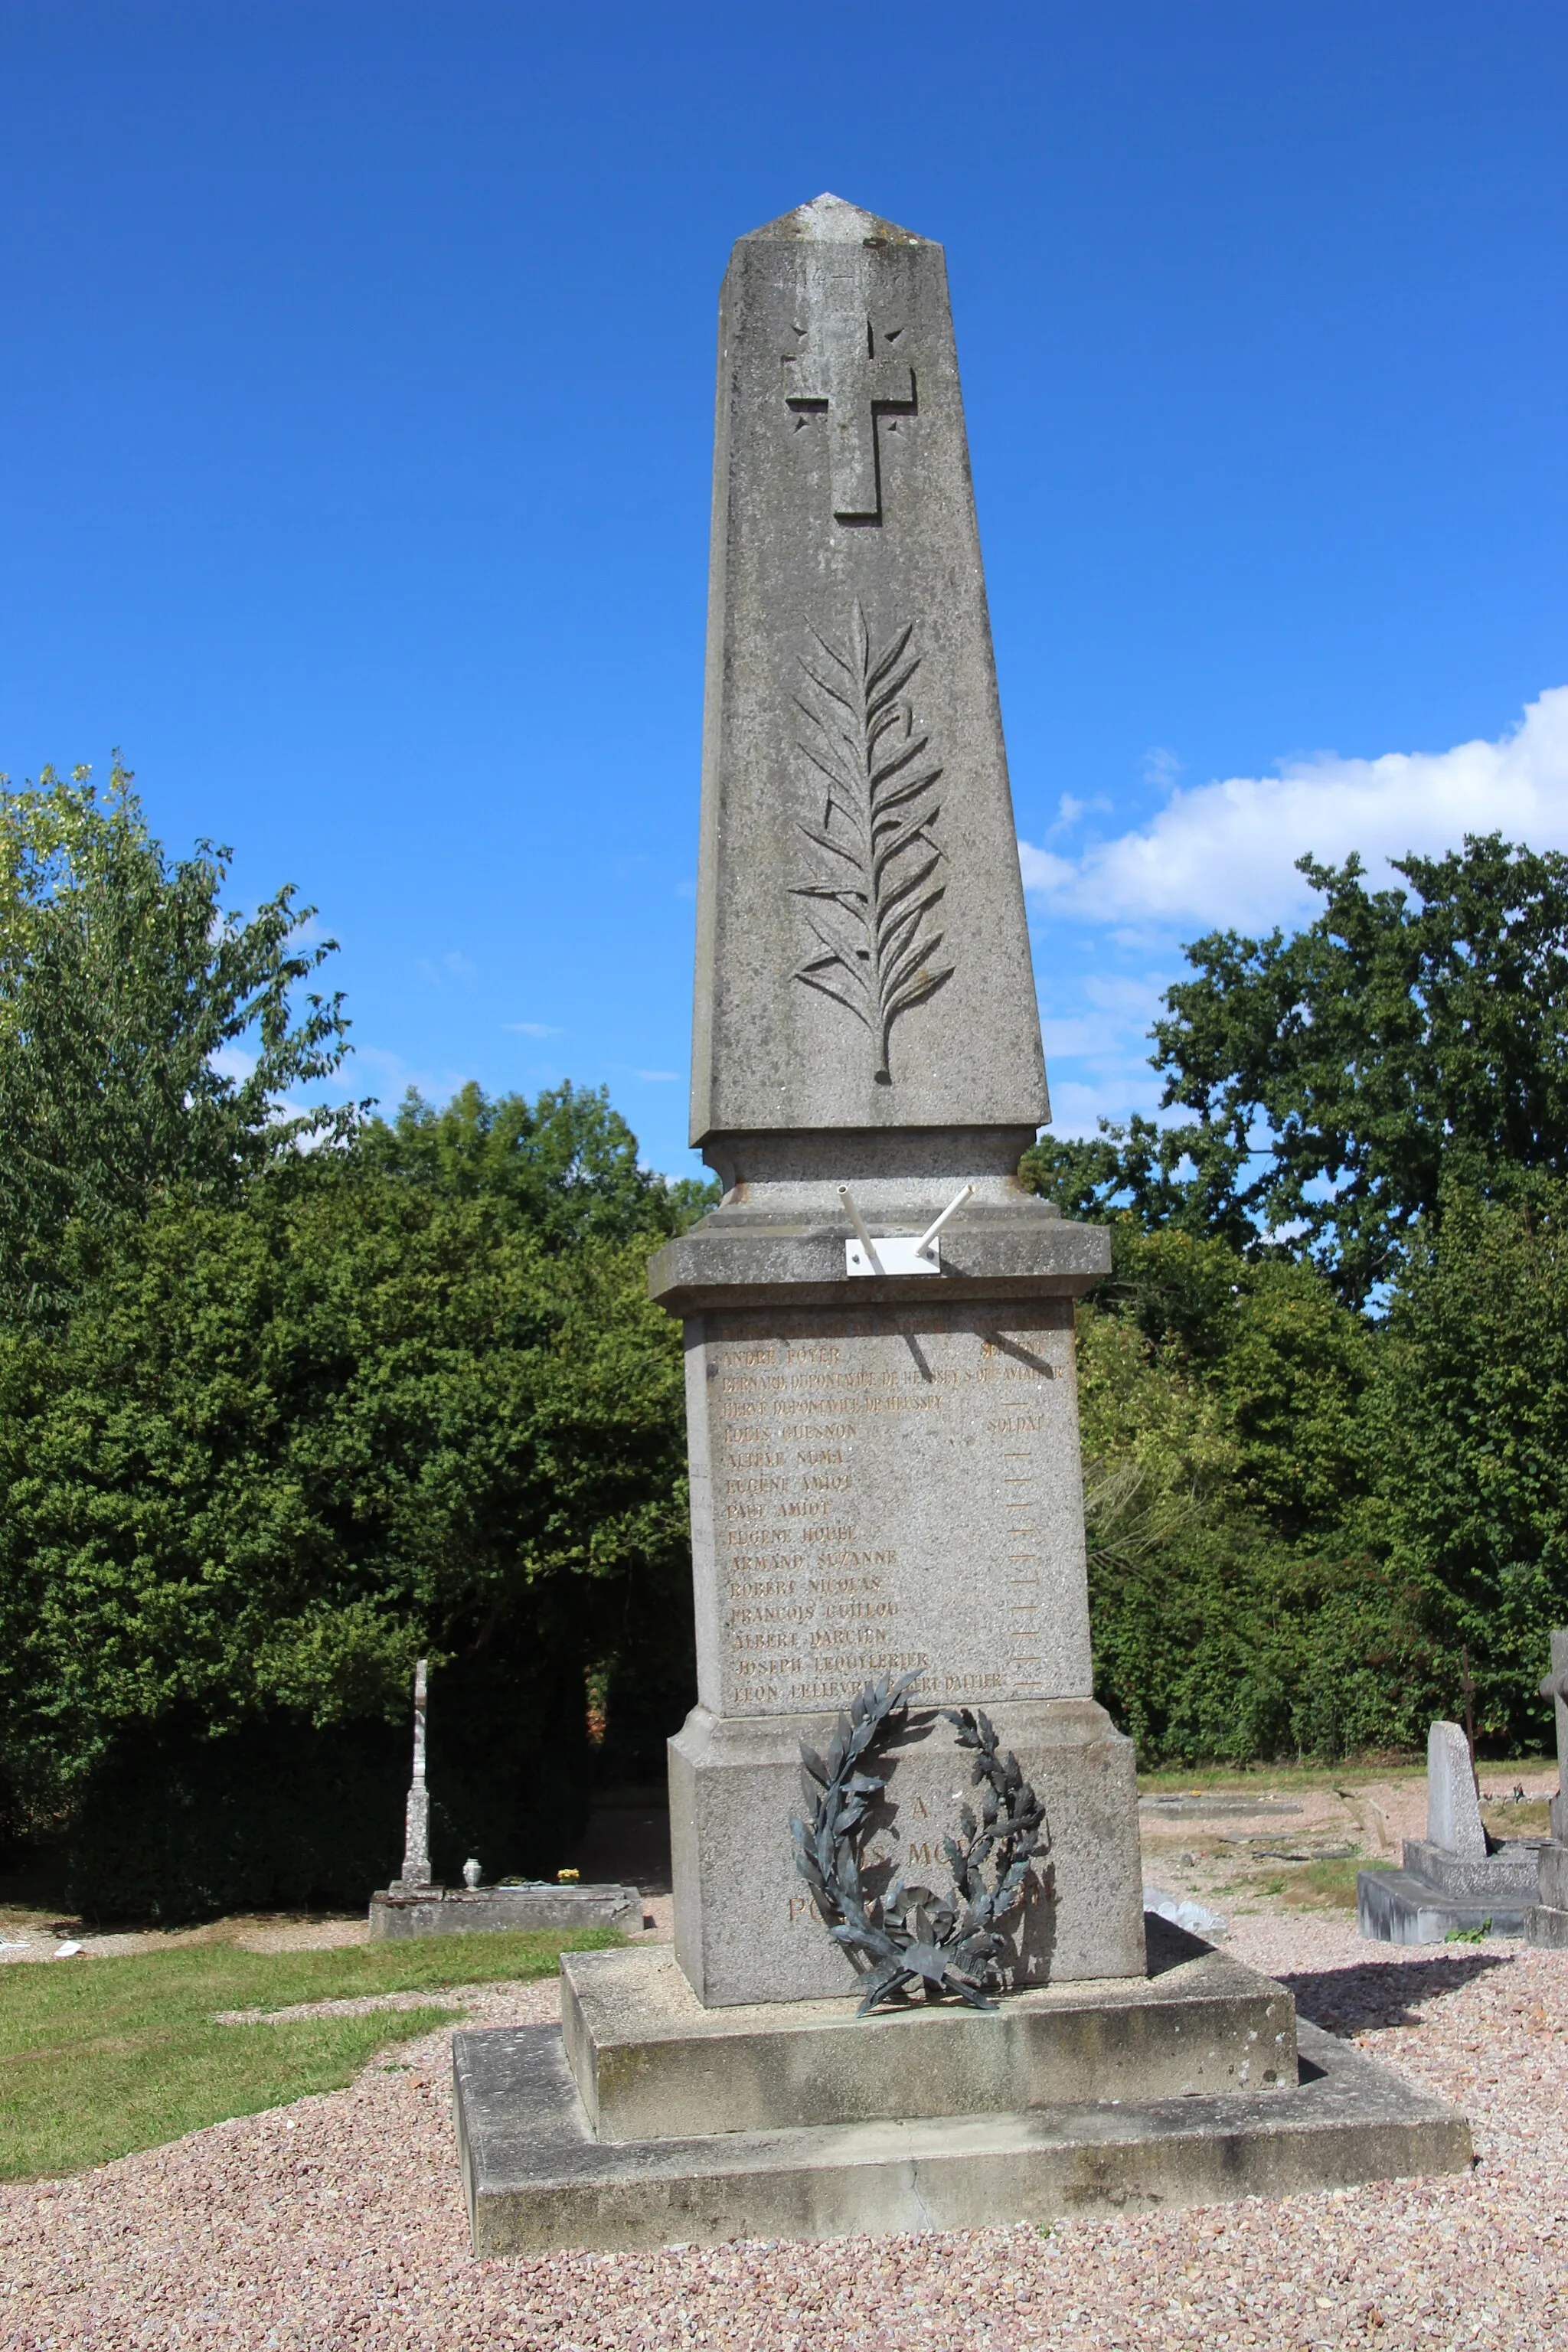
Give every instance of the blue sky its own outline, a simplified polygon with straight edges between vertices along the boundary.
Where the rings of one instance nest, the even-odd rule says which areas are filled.
[[[0,765],[16,778],[124,750],[161,835],[233,842],[237,901],[296,880],[342,944],[361,1094],[605,1082],[656,1165],[683,1172],[716,288],[734,236],[826,188],[946,243],[1053,1091],[1063,1130],[1153,1102],[1142,1034],[1187,938],[1299,912],[1293,856],[1449,846],[1468,827],[1568,846],[1567,12],[1542,0],[922,6],[808,14],[705,5],[547,9],[519,0],[206,0],[185,5],[0,3],[0,286],[8,362],[0,377]]]

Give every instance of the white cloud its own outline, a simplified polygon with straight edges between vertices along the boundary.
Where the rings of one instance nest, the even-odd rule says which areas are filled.
[[[420,958],[417,967],[424,976],[439,987],[447,979],[454,979],[464,984],[471,983],[478,977],[478,969],[471,960],[457,950],[446,953],[440,960],[439,967],[431,958]]]
[[[564,1034],[560,1028],[549,1024],[529,1022],[512,1022],[500,1024],[506,1031],[536,1038],[542,1038]]]
[[[1235,778],[1175,792],[1148,826],[1090,845],[1076,859],[1020,842],[1025,887],[1063,912],[1091,922],[1194,922],[1257,930],[1298,917],[1316,902],[1293,866],[1306,852],[1332,864],[1359,850],[1376,886],[1389,879],[1383,861],[1413,851],[1434,856],[1459,846],[1464,835],[1495,832],[1536,848],[1568,847],[1568,687],[1559,687],[1529,704],[1518,727],[1497,741],[1475,740],[1438,753],[1392,752],[1376,759],[1343,759],[1327,753],[1284,764],[1277,778]]]
[[[679,1083],[680,1074],[673,1071],[652,1069],[637,1069],[634,1074],[638,1080],[648,1082],[659,1082]]]
[[[1057,1141],[1097,1136],[1101,1117],[1119,1122],[1126,1120],[1130,1106],[1130,1088],[1125,1085],[1088,1084],[1072,1078],[1061,1079],[1052,1076],[1049,1086],[1052,1117],[1047,1133]],[[1138,1091],[1141,1097],[1152,1092],[1146,1082]],[[1141,1099],[1136,1106],[1141,1108],[1152,1108]]]

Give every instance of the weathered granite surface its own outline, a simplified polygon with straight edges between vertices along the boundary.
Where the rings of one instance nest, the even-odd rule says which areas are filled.
[[[905,1127],[1009,1128],[1030,1135],[1048,1113],[942,248],[827,194],[739,240],[721,289],[693,1056],[692,1136]]]
[[[1487,1856],[1488,1847],[1465,1731],[1452,1722],[1435,1722],[1429,1727],[1427,1786],[1427,1843],[1465,1860],[1481,1861]]]
[[[1071,1302],[955,1302],[945,1276],[909,1307],[850,1298],[841,1277],[838,1311],[760,1310],[688,1320],[686,1355],[700,1701],[717,1717],[815,1713],[843,1705],[869,1675],[889,1665],[929,1672],[921,1694],[944,1703],[1089,1696],[1091,1681]]]
[[[1546,1841],[1523,1839],[1499,1843],[1480,1860],[1453,1853],[1425,1840],[1405,1841],[1403,1848],[1405,1870],[1416,1875],[1438,1892],[1460,1896],[1531,1903],[1538,1898],[1540,1863]]]
[[[1149,1922],[1150,1976],[1105,1985],[1055,1985],[1006,1999],[993,2011],[918,2002],[858,2020],[855,1999],[704,2010],[668,1948],[563,1956],[563,2032],[576,2084],[597,2137],[617,2141],[913,2117],[1001,2113],[1039,2106],[1276,2088],[1297,2084],[1295,2005],[1282,1988],[1160,1919]]]

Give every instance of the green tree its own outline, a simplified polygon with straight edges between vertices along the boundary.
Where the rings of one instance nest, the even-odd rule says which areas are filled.
[[[1139,1118],[1089,1143],[1045,1146],[1025,1160],[1029,1181],[1080,1212],[1126,1202],[1143,1223],[1214,1235],[1253,1256],[1308,1256],[1325,1269],[1346,1303],[1359,1306],[1395,1275],[1416,1223],[1434,1229],[1448,1181],[1489,1196],[1523,1168],[1568,1176],[1568,856],[1514,846],[1493,834],[1442,858],[1394,861],[1410,888],[1369,889],[1355,856],[1339,869],[1303,858],[1300,867],[1325,902],[1314,922],[1290,937],[1214,933],[1184,950],[1195,975],[1172,987],[1153,1034],[1165,1108],[1190,1115],[1165,1127]]]
[[[78,1284],[78,1305],[64,1335],[0,1334],[0,1740],[12,1780],[38,1805],[102,1790],[154,1734],[200,1748],[274,1722],[330,1727],[405,1717],[411,1661],[426,1649],[449,1661],[437,1677],[448,1805],[488,1822],[480,1850],[491,1867],[537,1864],[539,1836],[558,1862],[564,1820],[585,1801],[584,1674],[591,1662],[689,1616],[679,1334],[646,1297],[647,1235],[553,1249],[489,1197],[459,1198],[363,1163],[353,1154],[321,1156],[303,1181],[253,1180],[235,1207],[171,1201],[117,1235],[113,1254]],[[547,1805],[539,1777],[559,1745]]]
[[[1397,1568],[1421,1587],[1447,1664],[1440,1712],[1458,1707],[1460,1644],[1468,1649],[1477,1682],[1479,1729],[1534,1746],[1545,1738],[1548,1717],[1536,1694],[1552,1628],[1568,1622],[1568,1183],[1531,1172],[1520,1177],[1510,1196],[1492,1197],[1456,1185],[1445,1191],[1442,1218],[1417,1230],[1391,1302],[1383,1374],[1371,1398],[1371,1437],[1383,1466],[1374,1504],[1377,1529]]]
[[[672,1181],[640,1166],[636,1137],[610,1105],[606,1089],[575,1088],[570,1084],[543,1091],[531,1101],[519,1093],[490,1099],[471,1081],[437,1111],[411,1088],[393,1120],[373,1119],[363,1126],[358,1142],[365,1164],[416,1186],[456,1198],[485,1198],[506,1222],[532,1232],[548,1248],[563,1250],[595,1239],[658,1238],[678,1233],[720,1197],[718,1185],[688,1179]]]
[[[191,859],[171,861],[148,831],[128,772],[116,762],[107,795],[100,795],[81,768],[68,782],[45,770],[37,787],[0,791],[0,1319],[56,1321],[70,1304],[60,1277],[65,1234],[71,1226],[104,1234],[171,1196],[233,1202],[248,1176],[290,1154],[304,1138],[342,1137],[353,1113],[319,1108],[279,1115],[283,1097],[333,1073],[346,1047],[341,997],[299,992],[333,949],[300,941],[310,914],[288,886],[247,919],[219,906],[230,853],[204,843]],[[226,1053],[250,1064],[243,1076],[220,1066]]]
[[[1321,1306],[1356,1328],[1308,1269],[1307,1308],[1268,1279],[1251,1294],[1250,1270],[1215,1245],[1179,1234],[1143,1237],[1128,1219],[1118,1236],[1118,1280],[1105,1307],[1079,1312],[1079,1344],[1091,1619],[1097,1696],[1137,1742],[1144,1763],[1218,1758],[1242,1764],[1291,1750],[1336,1757],[1352,1748],[1413,1745],[1422,1735],[1440,1678],[1415,1586],[1346,1526],[1342,1499],[1366,1485],[1353,1413],[1316,1412],[1296,1427],[1289,1407],[1316,1378],[1348,1409],[1366,1376],[1361,1360],[1335,1363],[1348,1335],[1325,1324]],[[1178,1318],[1159,1335],[1162,1307],[1174,1303]],[[1237,1380],[1232,1359],[1247,1363],[1250,1378]]]

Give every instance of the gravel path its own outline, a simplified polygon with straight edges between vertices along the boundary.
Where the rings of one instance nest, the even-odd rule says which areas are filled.
[[[729,2352],[1013,2352],[1013,2347],[1215,2347],[1560,2346],[1568,2338],[1568,1957],[1507,1946],[1413,1951],[1362,1944],[1350,1926],[1301,1917],[1243,1920],[1226,1948],[1292,1982],[1303,2011],[1463,2106],[1471,2117],[1480,2162],[1472,2176],[1116,2221],[810,2245],[747,2243],[644,2255],[476,2263],[469,2254],[452,2142],[445,2032],[372,2065],[351,2089],[207,2130],[74,2179],[0,2189],[0,2345],[21,2347],[310,2347],[316,2352],[412,2352],[482,2346],[578,2352],[705,2347]],[[465,1993],[473,2023],[540,2021],[556,2013],[554,1985]]]

